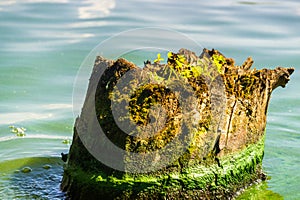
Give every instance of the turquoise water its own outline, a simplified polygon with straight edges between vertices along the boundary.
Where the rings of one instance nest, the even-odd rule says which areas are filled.
[[[154,27],[169,28],[180,32],[191,38],[204,47],[219,49],[225,56],[235,58],[237,64],[241,64],[248,56],[252,56],[256,68],[282,66],[289,67],[294,66],[296,70],[286,88],[274,91],[268,112],[268,120],[264,164],[265,171],[272,177],[268,182],[268,189],[281,195],[286,199],[300,199],[300,176],[299,172],[300,162],[300,91],[298,87],[300,80],[300,4],[297,0],[241,1],[230,0],[200,1],[135,0],[129,1],[99,0],[74,1],[68,0],[9,0],[0,2],[0,121],[0,161],[12,160],[27,157],[58,157],[61,152],[67,152],[69,147],[68,141],[72,138],[72,128],[74,121],[72,109],[72,101],[73,83],[81,63],[88,54],[97,44],[113,35],[133,28]],[[7,186],[5,181],[0,181],[0,195],[9,199],[18,198],[34,198],[38,195],[43,196],[43,192],[36,194],[32,194],[32,189],[15,185],[12,190],[24,190],[21,196],[14,197],[12,192],[3,189]],[[10,125],[26,128],[25,137],[19,137],[10,132]],[[164,42],[167,35],[158,35],[156,40]],[[59,167],[54,168],[58,174],[62,172]],[[57,195],[51,195],[46,197],[53,200]],[[58,189],[58,183],[52,186]]]

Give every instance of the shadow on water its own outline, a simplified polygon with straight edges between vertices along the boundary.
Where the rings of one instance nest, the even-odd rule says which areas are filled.
[[[63,163],[60,158],[54,157],[34,157],[32,158],[25,158],[7,161],[0,163],[0,199],[56,199],[64,199],[65,195],[60,189],[60,182],[62,178],[63,170]]]

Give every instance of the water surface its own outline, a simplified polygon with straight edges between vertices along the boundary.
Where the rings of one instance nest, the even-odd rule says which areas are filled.
[[[237,64],[241,64],[248,56],[252,56],[255,62],[255,67],[260,68],[264,67],[273,68],[277,66],[297,67],[290,82],[285,89],[279,88],[273,93],[268,112],[268,119],[265,154],[263,165],[266,172],[272,177],[268,182],[268,189],[282,196],[286,199],[300,199],[300,177],[299,173],[300,161],[300,95],[298,86],[300,82],[299,66],[300,44],[300,4],[297,0],[243,1],[228,0],[200,1],[134,0],[130,1],[100,0],[73,1],[69,0],[8,0],[0,2],[0,86],[0,160],[3,161],[34,157],[58,157],[60,153],[68,151],[69,145],[67,141],[72,138],[72,128],[74,121],[72,110],[72,94],[75,77],[81,63],[91,50],[99,43],[113,35],[133,28],[152,27],[159,27],[172,29],[180,32],[191,38],[204,47],[219,49],[225,56],[235,58]],[[8,185],[0,183],[0,194],[9,198],[36,198],[32,190],[25,187],[16,186],[11,190],[24,191],[16,197],[13,192],[3,189]],[[9,125],[26,128],[25,137],[18,137],[10,132]],[[156,38],[163,42],[167,36],[161,35]],[[54,199],[58,194],[48,195],[44,198]],[[8,176],[1,176],[3,181]]]

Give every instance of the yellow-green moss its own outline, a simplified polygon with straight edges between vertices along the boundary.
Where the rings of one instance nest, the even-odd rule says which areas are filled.
[[[222,55],[220,54],[213,54],[213,56],[211,57],[213,61],[216,66],[219,73],[222,73],[222,67],[226,64],[227,64],[226,58]]]

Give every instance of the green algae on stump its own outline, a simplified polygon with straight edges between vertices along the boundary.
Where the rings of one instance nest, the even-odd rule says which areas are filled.
[[[242,66],[235,66],[233,59],[227,58],[217,51],[204,49],[202,54],[198,56],[187,50],[181,49],[178,54],[169,52],[167,64],[161,64],[160,55],[154,63],[146,62],[143,70],[127,60],[121,58],[115,61],[109,60],[102,57],[97,57],[91,77],[84,105],[80,116],[76,120],[71,148],[61,187],[73,199],[98,198],[103,197],[111,199],[118,199],[197,198],[219,199],[233,197],[237,191],[257,180],[266,178],[261,169],[264,149],[264,138],[267,108],[272,91],[279,86],[284,87],[295,69],[278,67],[273,70],[264,69],[260,70],[249,70],[253,63],[252,59],[248,58]],[[117,157],[114,151],[110,153],[105,153],[109,143],[107,139],[125,152],[122,156]],[[94,130],[99,124],[103,130],[105,136]],[[104,164],[98,160],[99,156],[108,162]],[[113,166],[107,166],[110,161]]]

